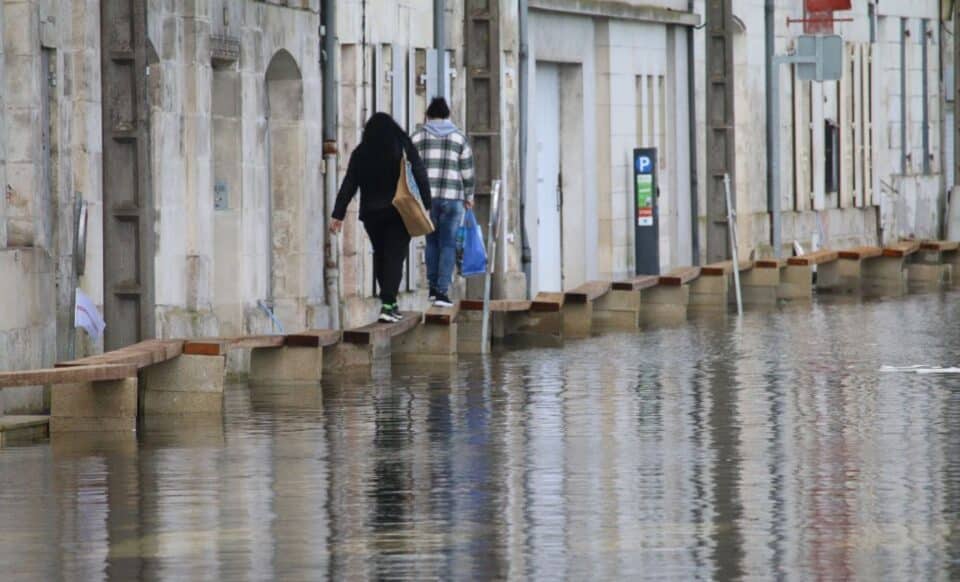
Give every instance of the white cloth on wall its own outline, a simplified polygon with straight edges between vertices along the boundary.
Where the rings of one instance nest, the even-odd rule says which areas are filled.
[[[106,325],[104,320],[96,306],[90,298],[78,288],[76,289],[75,316],[75,327],[84,329],[92,339],[97,340],[102,335]]]

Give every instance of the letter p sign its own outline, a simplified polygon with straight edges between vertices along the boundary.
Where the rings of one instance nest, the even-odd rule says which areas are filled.
[[[651,157],[644,155],[640,155],[636,157],[636,172],[639,174],[651,174],[653,170],[653,165]]]

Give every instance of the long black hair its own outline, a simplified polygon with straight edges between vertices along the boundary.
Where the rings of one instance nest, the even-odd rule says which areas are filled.
[[[365,124],[362,135],[362,143],[367,154],[372,157],[378,157],[383,156],[388,158],[392,161],[398,162],[402,155],[403,139],[406,135],[404,131],[390,115],[382,112],[376,112]]]

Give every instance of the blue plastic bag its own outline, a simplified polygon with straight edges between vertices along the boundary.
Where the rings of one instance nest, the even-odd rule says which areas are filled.
[[[461,274],[465,277],[485,274],[487,269],[487,257],[483,240],[483,235],[472,209],[467,209],[465,214],[464,225],[463,257],[461,270]]]

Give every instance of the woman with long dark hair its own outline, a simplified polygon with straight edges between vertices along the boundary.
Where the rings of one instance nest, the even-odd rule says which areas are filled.
[[[418,152],[407,135],[387,113],[376,113],[365,124],[361,142],[351,154],[346,175],[339,191],[333,213],[330,229],[333,234],[340,232],[347,208],[359,188],[361,194],[359,216],[374,248],[374,271],[379,288],[382,305],[379,320],[383,322],[397,322],[402,318],[397,303],[397,296],[410,241],[410,237],[399,213],[392,204],[400,175],[401,161],[404,152],[410,164],[425,208],[428,212],[432,203],[426,170]]]

